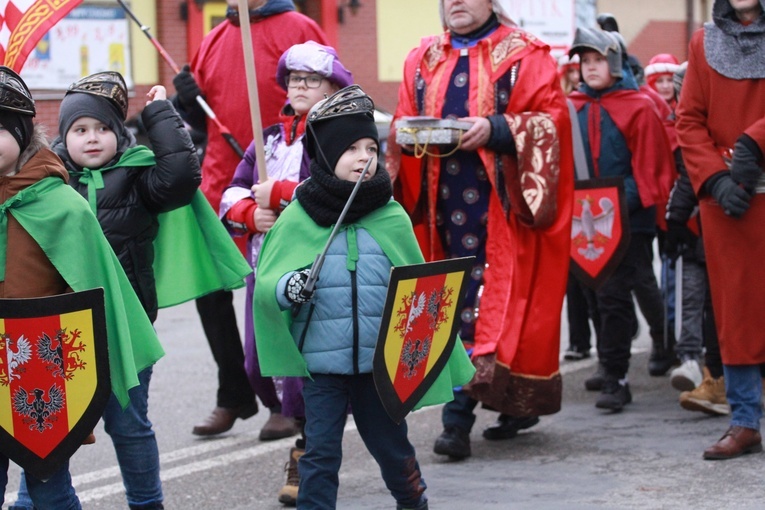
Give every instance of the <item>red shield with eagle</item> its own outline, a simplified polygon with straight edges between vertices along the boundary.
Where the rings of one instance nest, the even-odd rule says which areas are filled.
[[[103,288],[36,299],[0,299],[0,451],[36,477],[47,479],[76,451],[98,422],[111,393],[105,323]]]
[[[590,288],[597,289],[610,277],[626,253],[630,239],[626,199],[622,178],[605,178],[576,181],[575,185],[571,240],[571,270],[577,279]]]
[[[467,257],[436,262],[396,267],[392,269],[381,326],[373,362],[373,375],[378,393],[387,412],[396,423],[400,423],[426,393],[447,363],[453,349],[459,325],[459,313],[464,297],[467,279],[474,257]]]

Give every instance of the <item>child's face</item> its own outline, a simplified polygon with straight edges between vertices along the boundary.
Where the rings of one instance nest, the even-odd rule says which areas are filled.
[[[297,115],[306,115],[316,103],[338,90],[336,86],[327,79],[315,73],[299,71],[291,71],[287,79],[287,96],[291,104]],[[320,81],[318,87],[312,88],[316,81]],[[310,79],[311,86],[308,85]]]
[[[0,125],[0,176],[10,175],[15,169],[21,151],[18,143],[11,133],[4,127]]]
[[[616,78],[610,75],[608,62],[605,56],[595,51],[586,51],[581,54],[580,68],[583,81],[590,87],[595,90],[603,90],[608,88],[616,83]]]
[[[570,66],[566,71],[566,77],[569,82],[575,90],[579,86],[580,80],[580,71],[578,67]]]
[[[377,143],[371,138],[362,138],[350,145],[341,156],[338,160],[335,169],[335,176],[339,179],[353,182],[357,182],[362,171],[371,157],[373,160],[369,167],[365,180],[371,179],[376,174],[378,148]]]
[[[75,121],[66,134],[66,147],[72,161],[81,167],[93,169],[101,168],[117,154],[117,138],[115,133],[107,126],[100,121],[90,117],[81,117]]]
[[[663,74],[658,77],[655,83],[655,88],[657,92],[661,97],[667,101],[671,101],[674,97],[674,85],[672,80],[672,76],[667,74]]]

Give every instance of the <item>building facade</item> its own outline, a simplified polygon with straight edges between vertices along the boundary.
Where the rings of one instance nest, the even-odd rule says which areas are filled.
[[[416,46],[421,37],[439,32],[441,28],[437,0],[295,0],[298,9],[319,23],[336,46],[343,62],[353,73],[358,83],[369,93],[380,109],[390,111],[395,109],[403,62],[408,50]],[[710,0],[642,0],[638,3],[619,0],[526,0],[538,7],[544,4],[554,11],[556,3],[594,4],[597,12],[614,14],[630,50],[644,65],[655,53],[672,53],[681,61],[686,58],[689,33],[710,17],[711,5]],[[129,4],[141,23],[150,27],[150,31],[178,67],[189,62],[205,33],[224,18],[226,5],[222,0],[134,0]],[[146,93],[153,84],[160,83],[167,86],[169,95],[173,93],[172,79],[175,72],[136,24],[127,19],[130,29],[130,49],[133,84],[129,115],[134,116],[142,110]],[[59,104],[65,90],[44,90],[32,90],[37,99],[38,111],[37,121],[47,125],[50,136],[55,136]]]

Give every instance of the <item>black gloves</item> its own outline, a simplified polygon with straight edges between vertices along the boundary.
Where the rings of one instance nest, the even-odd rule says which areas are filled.
[[[738,184],[734,180],[731,176],[730,172],[724,171],[712,176],[705,185],[707,191],[718,203],[724,210],[726,214],[738,219],[748,210],[750,203],[751,195]]]
[[[189,65],[185,65],[182,69],[173,79],[173,84],[175,87],[178,95],[178,99],[183,106],[193,106],[196,102],[196,97],[202,95],[202,92],[190,71]]]
[[[671,260],[676,260],[679,256],[684,255],[695,248],[696,243],[698,239],[688,227],[685,223],[671,220],[667,220],[667,231],[664,244],[664,251]]]
[[[759,165],[762,160],[762,154],[756,143],[747,134],[742,134],[735,143],[734,148],[730,171],[731,176],[733,180],[742,185],[747,192],[753,194],[757,183],[762,174],[762,167]]]
[[[312,296],[304,297],[301,293],[307,283],[310,270],[308,269],[302,269],[304,270],[294,272],[287,282],[284,293],[287,299],[294,304],[301,304],[310,301]]]

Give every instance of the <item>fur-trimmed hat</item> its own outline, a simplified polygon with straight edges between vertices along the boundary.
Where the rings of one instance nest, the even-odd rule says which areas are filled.
[[[27,86],[20,76],[10,68],[0,65],[0,124],[9,131],[17,142],[22,153],[29,146],[34,129],[33,118],[36,114],[35,103]]]
[[[320,44],[313,41],[293,45],[282,54],[278,62],[276,77],[277,83],[286,91],[287,85],[286,81],[291,71],[299,71],[315,73],[325,78],[340,88],[344,88],[354,83],[352,73],[341,63],[334,48]]]
[[[655,89],[655,84],[659,77],[663,75],[672,77],[679,68],[679,60],[674,56],[667,53],[662,53],[653,56],[650,60],[644,71],[647,84]]]

